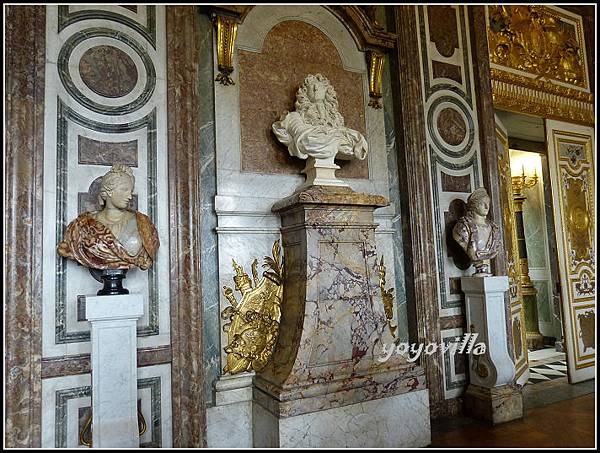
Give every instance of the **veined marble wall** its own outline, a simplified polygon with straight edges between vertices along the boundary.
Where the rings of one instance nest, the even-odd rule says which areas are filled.
[[[84,406],[89,405],[89,355],[91,351],[89,325],[84,316],[85,295],[95,294],[100,286],[82,266],[56,255],[56,245],[62,238],[67,224],[81,212],[97,208],[98,180],[115,162],[131,165],[135,178],[134,201],[136,208],[148,215],[157,227],[161,244],[155,264],[149,271],[130,270],[124,284],[131,292],[145,295],[145,314],[138,322],[138,347],[144,349],[138,376],[142,411],[150,429],[142,440],[150,446],[171,446],[170,385],[170,339],[169,280],[159,276],[169,274],[169,212],[167,160],[166,52],[165,8],[152,6],[81,6],[47,6],[43,198],[44,228],[42,245],[43,253],[42,377],[43,404],[42,409],[42,447],[74,447],[78,445],[78,431]]]
[[[269,157],[260,155],[260,147],[255,147],[243,141],[244,119],[249,113],[240,111],[244,90],[251,88],[256,96],[272,96],[270,79],[284,86],[288,104],[285,109],[292,110],[296,90],[306,74],[320,71],[329,76],[328,69],[334,74],[347,74],[349,78],[358,80],[358,84],[336,83],[335,76],[331,79],[340,101],[342,112],[352,118],[352,111],[360,110],[357,116],[359,130],[361,116],[370,150],[366,164],[367,172],[355,171],[348,180],[353,190],[390,197],[384,111],[369,107],[368,77],[365,54],[359,50],[351,35],[342,23],[326,8],[314,6],[257,6],[250,11],[238,29],[232,86],[214,85],[215,112],[217,191],[214,204],[218,220],[217,232],[218,238],[219,287],[232,286],[235,273],[231,265],[232,258],[248,271],[253,259],[270,255],[273,242],[280,238],[280,217],[271,212],[271,206],[277,201],[291,195],[304,180],[299,171],[303,165],[291,171],[285,163],[290,159],[286,149],[279,145],[283,163],[272,161],[273,169],[257,171],[244,165],[246,146],[252,147],[252,159],[267,159],[260,165],[268,165]],[[307,36],[314,36],[316,43],[324,39],[331,41],[326,49],[286,34],[287,52],[281,53],[281,66],[293,67],[297,79],[291,80],[278,72],[276,68],[266,66],[258,68],[262,71],[262,82],[251,79],[252,86],[243,85],[250,82],[241,75],[245,68],[239,61],[245,58],[246,63],[263,60],[250,58],[254,54],[264,59],[270,57],[264,53],[278,46],[267,46],[272,31],[276,39],[283,25],[300,27]],[[398,289],[404,287],[402,275],[395,276],[398,248],[394,243],[399,237],[399,206],[393,205],[376,211],[378,252],[385,257],[388,268],[387,282],[395,282]],[[274,107],[268,113],[272,118],[265,122],[256,121],[254,125],[263,125],[258,135],[278,145],[270,129],[270,121],[276,121],[283,112]],[[227,344],[226,334],[221,331],[220,346],[220,368],[226,362],[223,347]],[[327,67],[313,63],[315,52],[330,52],[319,56],[317,61],[327,61]],[[219,312],[230,304],[221,293]],[[406,337],[405,314],[398,330]],[[211,320],[222,325],[217,313],[211,313]],[[403,298],[404,291],[400,289],[398,298]],[[217,67],[215,49],[213,66]],[[353,99],[353,104],[343,105]]]
[[[460,200],[465,201],[471,192],[482,185],[481,158],[477,109],[472,68],[473,63],[466,6],[417,6],[414,11],[417,16],[424,110],[427,133],[427,141],[435,224],[435,243],[437,259],[438,293],[441,335],[443,340],[464,334],[464,296],[460,287],[460,277],[473,272],[453,255],[448,246],[453,224],[460,216]],[[457,354],[453,357],[440,357],[439,365],[444,371],[444,394],[446,399],[458,397],[463,393],[466,382],[465,365]]]

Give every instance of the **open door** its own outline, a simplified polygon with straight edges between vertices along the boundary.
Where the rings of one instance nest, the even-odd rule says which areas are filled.
[[[563,318],[567,356],[569,383],[575,383],[593,378],[595,373],[595,200],[593,128],[586,127],[552,120],[546,120],[546,130],[559,266]]]
[[[529,378],[528,354],[526,336],[524,308],[520,282],[521,280],[514,209],[510,160],[507,130],[496,115],[495,120],[496,141],[499,166],[501,201],[503,208],[504,232],[504,241],[509,281],[510,313],[510,323],[512,330],[512,334],[514,350],[514,359],[516,370],[516,382],[521,385],[525,385]]]

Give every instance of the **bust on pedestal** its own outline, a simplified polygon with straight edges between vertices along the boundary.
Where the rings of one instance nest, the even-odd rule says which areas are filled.
[[[57,248],[59,254],[89,268],[94,278],[104,280],[104,286],[95,296],[86,296],[86,318],[91,324],[92,413],[92,445],[99,448],[116,447],[124,448],[139,447],[137,391],[137,340],[136,327],[137,321],[143,314],[143,294],[131,294],[121,285],[127,270],[134,267],[148,270],[155,258],[159,243],[157,232],[149,218],[139,212],[126,209],[133,193],[134,179],[131,169],[123,165],[114,165],[101,181],[100,199],[104,206],[102,210],[83,213],[68,225],[63,240]]]
[[[466,215],[459,219],[453,230],[453,237],[472,260],[476,270],[472,276],[461,278],[462,290],[465,294],[466,316],[469,333],[478,335],[478,340],[486,344],[486,354],[471,356],[469,370],[470,383],[465,396],[466,410],[469,415],[489,421],[495,424],[505,422],[522,417],[522,394],[514,384],[515,366],[508,350],[504,294],[508,289],[508,276],[494,276],[490,273],[488,260],[493,258],[503,249],[498,226],[487,218],[490,204],[490,199],[485,188],[479,188],[468,197]]]
[[[305,171],[308,180],[290,196],[274,204],[272,211],[280,214],[285,267],[279,336],[271,360],[254,377],[253,399],[254,447],[420,447],[430,443],[428,399],[424,370],[396,353],[386,361],[381,361],[384,346],[393,347],[395,339],[382,294],[375,238],[374,210],[390,204],[384,196],[356,192],[335,176],[335,157],[364,159],[368,151],[367,142],[359,132],[346,128],[337,107],[336,93],[324,76],[308,75],[297,94],[296,112],[287,113],[282,120],[273,124],[273,131],[292,156],[308,159]]]

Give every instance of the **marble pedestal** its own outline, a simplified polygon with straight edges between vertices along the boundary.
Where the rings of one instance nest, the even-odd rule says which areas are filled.
[[[495,424],[521,418],[523,414],[521,391],[514,384],[516,369],[508,350],[504,295],[508,288],[508,277],[504,276],[490,277],[461,277],[462,290],[465,294],[467,325],[470,333],[478,333],[477,342],[483,342],[486,346],[486,353],[479,355],[472,354],[469,358],[469,371],[470,383],[465,396],[465,405],[467,413],[471,416],[489,421]]]
[[[357,193],[348,188],[329,186],[311,186],[274,205],[273,210],[281,215],[283,248],[286,269],[279,337],[271,362],[254,378],[253,426],[255,446],[272,447],[310,447],[343,446],[347,447],[424,446],[429,443],[430,435],[426,383],[423,369],[394,354],[387,361],[381,362],[383,344],[391,345],[394,341],[385,312],[380,290],[373,210],[389,204],[384,197]],[[417,422],[394,423],[392,419],[404,414]]]
[[[91,359],[92,381],[92,445],[97,448],[126,448],[139,447],[139,438],[137,408],[137,340],[136,327],[137,319],[143,315],[143,296],[138,294],[99,296],[86,296],[86,318],[91,324],[91,340],[92,346]]]
[[[252,424],[252,380],[255,373],[242,373],[238,375],[229,375],[221,376],[215,384],[215,405],[207,410],[207,448],[249,448],[253,447]]]

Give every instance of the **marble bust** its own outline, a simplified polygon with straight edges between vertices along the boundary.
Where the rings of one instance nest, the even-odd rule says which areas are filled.
[[[474,276],[490,276],[489,265],[489,260],[497,256],[502,246],[502,243],[498,226],[492,221],[486,218],[490,207],[490,198],[485,188],[478,188],[467,198],[466,214],[458,220],[453,229],[453,238],[463,249],[467,254],[476,270]]]
[[[88,268],[104,270],[111,269],[129,269],[136,267],[145,270],[151,266],[159,246],[158,234],[149,217],[139,212],[126,209],[131,199],[134,185],[134,177],[131,169],[124,165],[116,164],[101,179],[99,202],[105,206],[101,210],[82,213],[68,225],[62,241],[56,249],[61,256],[72,259]]]
[[[358,131],[345,127],[343,118],[338,109],[337,94],[327,78],[320,74],[307,76],[297,92],[295,105],[296,111],[284,113],[281,118],[272,125],[272,130],[279,141],[287,147],[290,155],[307,160],[306,168],[302,171],[307,175],[307,180],[304,186],[319,185],[348,186],[344,182],[337,179],[334,171],[341,168],[334,163],[335,158],[364,160],[368,152],[368,145],[363,135]]]

